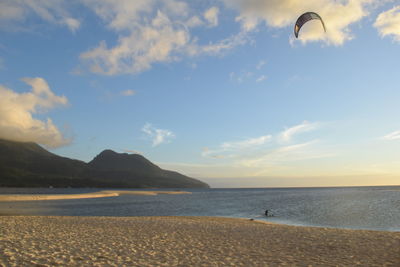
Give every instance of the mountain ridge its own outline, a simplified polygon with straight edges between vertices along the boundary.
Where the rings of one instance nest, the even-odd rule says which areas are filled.
[[[5,187],[92,187],[104,188],[106,187],[123,188],[187,188],[194,187],[206,188],[210,186],[203,182],[176,172],[162,169],[141,155],[137,154],[118,153],[108,149],[104,150],[87,163],[79,160],[62,157],[48,151],[36,143],[30,142],[19,142],[0,139],[0,186]]]

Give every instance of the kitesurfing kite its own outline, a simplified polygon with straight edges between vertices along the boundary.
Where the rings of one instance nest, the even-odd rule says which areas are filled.
[[[307,12],[303,14],[297,19],[294,29],[294,33],[297,39],[300,30],[303,25],[307,22],[314,19],[320,20],[321,22],[325,32],[326,32],[326,30],[324,22],[320,16],[317,13],[313,12]]]

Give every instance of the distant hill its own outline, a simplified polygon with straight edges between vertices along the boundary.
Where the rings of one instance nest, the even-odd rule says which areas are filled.
[[[17,142],[0,139],[0,187],[17,187],[103,187],[126,188],[186,188],[209,187],[207,184],[197,180],[172,171],[163,170],[142,156],[135,154],[117,153],[111,150],[105,150],[95,157],[91,162],[87,163],[81,161],[58,156],[46,150],[37,144],[30,142]]]

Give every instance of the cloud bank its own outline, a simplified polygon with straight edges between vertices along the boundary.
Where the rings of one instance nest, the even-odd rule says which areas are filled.
[[[109,29],[118,35],[117,44],[109,46],[105,41],[101,41],[98,46],[88,50],[80,55],[83,62],[88,65],[91,72],[105,75],[128,74],[136,74],[147,70],[156,64],[176,61],[184,57],[191,57],[206,54],[218,54],[246,42],[245,36],[239,34],[231,36],[216,42],[204,45],[200,45],[197,38],[192,35],[192,28],[199,27],[216,27],[218,23],[219,8],[213,7],[204,10],[202,14],[189,6],[189,2],[174,0],[140,0],[136,1],[122,0],[113,2],[105,0],[84,0],[85,4],[97,14],[106,24]]]
[[[163,64],[204,55],[221,55],[238,46],[252,42],[252,34],[264,26],[275,29],[285,29],[292,43],[296,42],[291,31],[298,16],[307,11],[316,11],[324,19],[327,30],[326,34],[318,21],[310,21],[301,29],[299,42],[321,41],[330,45],[341,45],[354,38],[351,27],[371,13],[378,6],[390,0],[314,0],[304,1],[282,0],[219,0],[200,4],[196,1],[178,0],[79,0],[75,1],[59,0],[1,0],[0,5],[0,25],[3,29],[20,28],[29,28],[33,17],[49,23],[66,27],[73,32],[77,31],[81,26],[80,18],[73,16],[72,9],[83,7],[92,12],[102,21],[106,28],[116,36],[116,40],[110,41],[100,40],[80,54],[81,64],[78,69],[104,75],[137,74],[146,71],[159,64]],[[400,6],[396,6],[380,14],[374,24],[381,36],[391,36],[399,42]],[[221,26],[221,14],[234,14],[236,22],[240,25],[240,29],[228,36],[218,37],[211,32],[210,36],[215,36],[213,41],[196,34],[201,30],[212,31],[212,28]],[[257,82],[265,80],[265,76],[258,76]],[[263,62],[257,69],[262,68]]]
[[[59,106],[65,106],[69,102],[65,96],[58,96],[53,93],[45,80],[41,78],[24,78],[23,81],[32,87],[31,92],[22,93],[18,93],[10,89],[0,85],[0,138],[18,141],[29,141],[36,142],[51,148],[59,147],[67,144],[71,141],[65,138],[56,126],[55,126],[50,118],[44,121],[34,118],[32,114],[42,113]]]

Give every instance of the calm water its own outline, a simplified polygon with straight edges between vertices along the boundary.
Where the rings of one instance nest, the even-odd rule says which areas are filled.
[[[92,199],[19,202],[0,202],[0,215],[56,215],[79,216],[213,216],[251,218],[287,224],[345,228],[400,231],[400,186],[395,187],[365,187],[327,188],[243,189],[205,189],[187,190],[193,193],[189,195],[172,195],[142,196],[128,195],[117,197]],[[0,194],[33,193],[56,194],[77,193],[100,191],[96,189],[66,189],[0,188]],[[268,218],[264,216],[265,208],[275,215]]]

